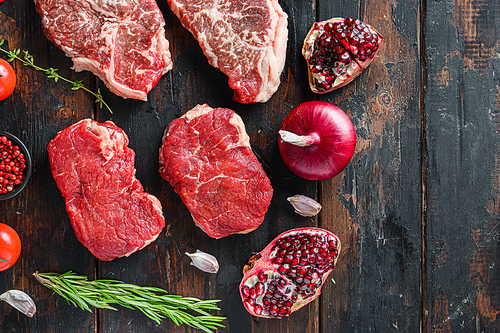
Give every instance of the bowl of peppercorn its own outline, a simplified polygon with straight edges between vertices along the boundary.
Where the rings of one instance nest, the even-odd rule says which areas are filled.
[[[23,142],[15,136],[9,133],[0,131],[0,200],[4,200],[12,198],[21,192],[25,187],[31,175],[31,168],[32,166],[29,152]]]

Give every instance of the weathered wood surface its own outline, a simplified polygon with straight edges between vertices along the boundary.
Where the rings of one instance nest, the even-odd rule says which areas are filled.
[[[71,61],[44,37],[32,0],[6,1],[0,4],[0,38],[7,40],[3,47],[27,49],[40,66],[58,68],[61,75],[82,81],[94,90],[99,87],[114,113],[97,109],[91,96],[82,91],[71,91],[65,83],[46,80],[45,75],[14,62],[18,83],[13,95],[0,103],[0,128],[18,135],[27,144],[34,161],[33,176],[24,192],[14,199],[0,202],[0,220],[18,230],[24,247],[16,266],[0,274],[0,290],[22,289],[33,297],[39,310],[34,318],[26,318],[6,304],[1,304],[0,332],[195,332],[188,327],[177,327],[166,319],[158,326],[139,312],[126,309],[85,312],[70,305],[35,281],[32,272],[63,272],[71,270],[92,278],[113,278],[136,284],[162,287],[172,293],[209,299],[220,299],[221,315],[227,316],[225,332],[500,332],[496,318],[500,308],[500,255],[498,235],[500,220],[499,138],[500,118],[499,58],[500,10],[498,2],[482,1],[298,1],[280,2],[289,19],[289,37],[286,63],[279,91],[265,104],[242,105],[232,101],[232,92],[223,73],[210,66],[194,38],[186,31],[164,1],[158,0],[166,21],[166,37],[170,41],[174,67],[148,96],[148,102],[125,100],[110,93],[91,73],[73,73]],[[46,146],[58,131],[88,116],[100,121],[111,120],[126,131],[136,155],[137,177],[148,191],[161,199],[168,226],[152,244],[130,257],[99,263],[75,238],[60,194],[50,172]],[[275,193],[264,223],[253,233],[212,240],[196,227],[183,203],[158,173],[158,149],[166,125],[199,103],[232,108],[243,118],[254,149],[271,180]],[[337,233],[343,244],[342,254],[319,299],[282,321],[253,318],[244,309],[237,289],[245,262],[281,232],[290,228],[317,225]],[[351,117],[359,140],[353,160],[343,173],[325,182],[308,182],[292,174],[282,162],[277,146],[277,127],[292,108],[303,101],[319,99],[337,104]],[[380,52],[367,70],[349,85],[329,94],[318,96],[309,91],[305,62],[300,53],[303,39],[313,22],[338,16],[360,18],[377,28],[385,38]],[[297,193],[317,198],[324,207],[317,219],[303,218],[294,213],[286,198]],[[190,266],[184,252],[199,249],[214,254],[222,267],[217,275],[208,275]]]
[[[424,238],[426,247],[424,268],[426,279],[424,308],[426,315],[423,328],[430,331],[500,332],[500,324],[496,320],[500,310],[499,223],[499,157],[500,93],[498,73],[500,63],[499,58],[500,8],[498,2],[482,1],[455,1],[449,2],[429,1],[426,20],[424,26],[425,46],[425,59],[427,71],[425,106],[427,159],[424,164],[427,176],[425,198]]]

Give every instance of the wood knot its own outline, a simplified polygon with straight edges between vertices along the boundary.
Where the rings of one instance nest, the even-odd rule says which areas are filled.
[[[378,98],[379,103],[384,106],[387,107],[391,106],[392,102],[392,98],[389,92],[384,90],[379,93]]]
[[[68,118],[72,117],[74,113],[72,112],[74,111],[69,108],[61,108],[57,113],[58,117],[61,118]]]

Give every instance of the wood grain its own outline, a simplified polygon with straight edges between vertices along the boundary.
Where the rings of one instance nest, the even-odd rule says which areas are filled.
[[[500,306],[499,302],[498,239],[499,210],[497,204],[499,196],[498,177],[498,155],[499,139],[498,134],[499,88],[497,75],[498,65],[498,41],[492,37],[498,35],[500,18],[498,4],[485,1],[472,2],[456,1],[445,3],[430,1],[427,8],[425,57],[428,72],[426,104],[426,122],[428,161],[427,205],[426,228],[427,295],[425,306],[429,316],[425,324],[425,329],[441,332],[498,332],[500,327],[496,319]]]
[[[331,180],[322,183],[320,189],[324,209],[320,221],[320,226],[338,233],[344,245],[344,249],[333,275],[335,283],[327,283],[324,288],[321,311],[322,332],[328,332],[333,327],[334,331],[365,332],[417,332],[421,310],[420,277],[421,238],[420,233],[420,169],[419,164],[420,142],[419,91],[418,6],[416,1],[401,1],[396,4],[369,1],[365,3],[350,2],[350,6],[333,2],[320,2],[319,17],[323,20],[332,17],[357,17],[375,27],[385,38],[379,52],[370,66],[349,85],[320,98],[340,106],[352,119],[357,135],[357,147],[353,159],[344,172]]]
[[[25,190],[14,199],[0,202],[0,221],[18,230],[24,249],[15,267],[0,273],[0,290],[21,289],[33,297],[39,310],[34,318],[28,318],[1,302],[0,332],[199,332],[189,327],[177,326],[167,319],[158,325],[139,312],[123,308],[86,312],[74,307],[36,282],[31,273],[72,271],[94,278],[120,279],[126,282],[164,288],[171,293],[207,299],[220,299],[220,315],[228,317],[219,332],[255,333],[398,332],[500,332],[497,320],[500,309],[500,218],[500,136],[499,39],[500,15],[499,1],[389,1],[279,1],[288,18],[288,44],[280,88],[267,103],[243,105],[233,101],[227,77],[209,64],[197,42],[182,26],[165,1],[157,1],[165,18],[174,67],[149,94],[147,102],[123,99],[111,93],[93,74],[73,72],[71,60],[45,38],[32,0],[6,1],[0,4],[0,39],[6,39],[3,48],[28,50],[41,67],[58,67],[60,75],[83,82],[93,90],[100,88],[113,113],[98,109],[93,97],[83,91],[72,91],[67,84],[46,79],[45,74],[13,62],[18,82],[13,95],[0,103],[0,129],[16,134],[27,144],[34,162],[33,176]],[[148,192],[160,198],[168,225],[155,242],[128,257],[99,263],[75,237],[61,195],[50,172],[46,146],[59,130],[87,117],[102,121],[111,120],[126,131],[136,155],[136,175]],[[255,232],[213,240],[195,226],[188,210],[167,182],[158,174],[158,153],[164,129],[174,119],[201,103],[234,109],[244,121],[253,149],[276,190],[264,222]],[[275,320],[251,317],[242,306],[238,289],[244,264],[278,234],[291,228],[317,225],[337,233],[343,249],[337,265],[319,299],[285,319]],[[340,106],[350,117],[357,131],[356,155],[343,173],[328,181],[314,182],[298,178],[285,167],[277,147],[277,131],[284,117],[299,103],[312,100],[324,100]],[[314,95],[308,87],[305,61],[301,54],[303,40],[313,22],[339,16],[359,18],[374,26],[384,37],[384,44],[369,68],[349,85],[326,95]],[[300,193],[317,199],[324,207],[318,218],[305,218],[296,214],[285,198]],[[215,255],[220,262],[219,274],[206,274],[193,267],[184,253],[198,249]]]
[[[57,297],[51,297],[52,292],[41,286],[31,275],[36,271],[44,272],[51,271],[64,272],[70,270],[91,276],[95,275],[95,258],[77,241],[67,215],[62,197],[51,175],[46,150],[46,146],[58,131],[81,119],[92,116],[94,107],[92,99],[82,91],[73,92],[67,83],[47,80],[45,74],[24,66],[14,61],[13,66],[16,72],[17,84],[13,95],[1,104],[0,109],[1,129],[18,136],[26,145],[31,154],[33,165],[32,177],[24,191],[13,199],[0,202],[0,222],[10,225],[19,233],[22,245],[21,255],[17,263],[9,270],[0,273],[0,290],[17,289],[23,290],[35,300],[38,310],[36,317],[31,319],[17,312],[5,303],[0,304],[3,314],[0,326],[0,332],[86,332],[90,329],[95,329],[96,322],[93,314],[67,305],[66,301]],[[40,21],[31,2],[21,2],[0,7],[0,38],[7,40],[1,48],[12,50],[17,48],[29,51],[38,65],[44,68],[59,68],[59,74],[73,80],[82,80],[89,88],[94,89],[95,78],[87,73],[75,73],[70,70],[71,62],[64,54],[48,42],[41,30]]]

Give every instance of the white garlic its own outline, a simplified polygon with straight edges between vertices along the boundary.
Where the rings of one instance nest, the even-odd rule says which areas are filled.
[[[219,265],[217,260],[214,256],[204,252],[197,250],[194,254],[190,254],[186,252],[185,254],[190,257],[192,261],[191,264],[192,265],[205,272],[210,273],[217,273],[219,268]]]
[[[320,211],[322,207],[320,204],[313,199],[303,195],[295,195],[286,199],[291,203],[296,212],[302,216],[309,217],[316,216]]]
[[[36,311],[36,307],[34,301],[25,293],[19,290],[10,290],[0,295],[0,299],[6,302],[13,307],[22,313],[29,317],[33,317]]]

